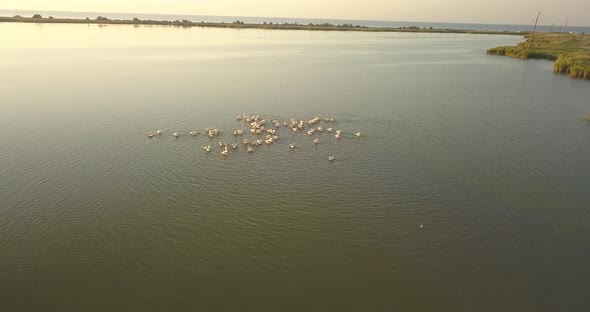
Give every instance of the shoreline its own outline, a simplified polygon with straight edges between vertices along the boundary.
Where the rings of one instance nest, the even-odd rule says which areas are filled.
[[[178,20],[174,21],[160,20],[143,20],[135,18],[130,20],[114,19],[109,19],[105,17],[99,17],[95,19],[56,18],[48,17],[26,17],[16,16],[14,17],[0,17],[0,23],[36,23],[59,24],[87,24],[110,25],[136,25],[159,26],[188,27],[232,28],[233,29],[257,29],[280,30],[334,31],[380,32],[428,33],[472,34],[509,35],[525,36],[528,32],[498,31],[486,31],[463,29],[452,29],[420,28],[415,26],[405,27],[373,27],[349,24],[335,25],[329,23],[315,24],[309,24],[285,23],[281,24],[275,23],[266,23],[260,24],[235,21],[231,23],[219,22],[195,22],[187,20]]]
[[[567,33],[535,33],[534,36],[528,33],[525,37],[526,40],[517,44],[517,46],[503,46],[492,48],[487,50],[487,54],[494,55],[508,56],[523,59],[544,59],[554,61],[553,72],[561,74],[567,74],[572,78],[590,80],[590,35],[585,34]]]

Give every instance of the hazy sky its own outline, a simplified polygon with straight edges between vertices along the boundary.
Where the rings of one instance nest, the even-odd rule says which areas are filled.
[[[530,24],[538,10],[542,11],[542,24],[562,24],[567,17],[570,25],[590,26],[590,0],[488,0],[484,1],[470,0],[75,0],[1,0],[0,9],[48,10],[110,12],[181,14],[210,15],[247,16],[331,18],[340,19],[361,19],[407,21],[455,22]]]

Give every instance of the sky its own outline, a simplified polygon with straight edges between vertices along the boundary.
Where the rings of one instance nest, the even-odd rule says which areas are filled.
[[[75,0],[1,0],[0,9],[106,12],[175,14],[200,15],[245,16],[315,18],[403,21],[433,22],[481,23],[504,24],[531,24],[538,11],[542,12],[540,24],[549,25],[553,24],[560,25],[568,18],[568,25],[590,26],[590,0],[488,0],[484,1],[472,0]]]

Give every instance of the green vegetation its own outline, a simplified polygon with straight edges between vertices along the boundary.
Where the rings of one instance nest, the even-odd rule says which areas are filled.
[[[516,35],[521,35],[523,33],[503,31],[482,31],[463,29],[435,29],[431,27],[425,27],[421,28],[416,26],[404,27],[370,27],[358,25],[346,24],[336,25],[329,23],[323,23],[319,24],[310,23],[305,25],[296,23],[281,23],[265,22],[261,24],[252,24],[241,21],[235,21],[231,23],[205,22],[195,22],[188,20],[177,20],[173,21],[163,20],[143,20],[136,18],[129,20],[110,19],[105,17],[100,16],[95,19],[86,18],[82,19],[54,18],[43,18],[37,14],[32,18],[28,18],[19,16],[9,17],[0,17],[0,22],[43,23],[103,24],[128,25],[151,25],[181,27],[204,27],[227,28],[254,29],[269,29],[323,31],[354,31],[377,32],[408,32],[431,33],[452,33],[475,34],[493,34]]]
[[[516,47],[512,46],[506,46],[489,49],[486,53],[491,54],[504,55],[518,58],[529,59],[543,59],[554,60],[554,72],[566,74],[573,78],[590,79],[590,35],[565,33],[544,33],[535,35],[531,41],[531,34],[525,36],[526,40],[525,42],[518,43]]]

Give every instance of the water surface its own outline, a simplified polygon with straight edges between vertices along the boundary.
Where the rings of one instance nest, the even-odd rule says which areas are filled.
[[[383,311],[532,311],[581,310],[586,307],[590,269],[590,125],[580,117],[590,111],[588,82],[551,74],[552,62],[518,60],[484,54],[487,48],[521,41],[515,36],[241,30],[130,26],[2,24],[0,127],[0,300],[3,310],[24,310]],[[266,119],[333,117],[337,122],[323,125],[344,131],[339,141],[325,133],[311,137],[279,128],[280,141],[247,154],[242,146],[226,158],[220,156],[217,141],[238,142],[228,131],[246,127],[233,117],[245,113],[263,114]],[[220,138],[190,137],[188,131],[217,127],[223,132]],[[148,140],[146,133],[160,128],[163,136]],[[202,152],[203,145],[214,145],[212,154]],[[170,134],[176,130],[183,135],[176,140]],[[288,142],[294,142],[300,147],[290,151]],[[314,146],[311,138],[320,138],[321,144]]]

